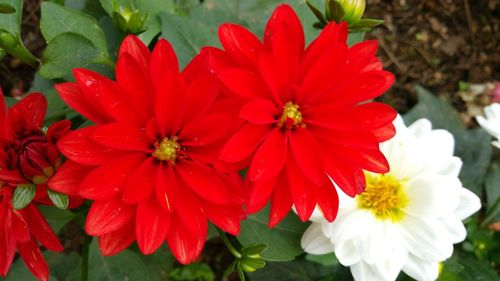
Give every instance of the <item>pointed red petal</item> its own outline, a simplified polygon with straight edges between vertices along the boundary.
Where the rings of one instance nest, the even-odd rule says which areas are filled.
[[[219,27],[218,34],[222,45],[227,53],[240,64],[248,68],[254,67],[257,65],[258,55],[262,45],[256,36],[245,28],[239,25],[233,24],[224,24]]]
[[[211,144],[226,136],[229,128],[231,115],[225,112],[217,113],[199,116],[199,117],[186,124],[179,135],[182,145],[187,146],[202,146]]]
[[[280,112],[275,105],[275,104],[268,100],[264,99],[255,99],[244,106],[241,110],[239,114],[240,117],[252,123],[257,124],[269,124],[276,123],[276,119]]]
[[[225,204],[231,201],[232,197],[223,183],[219,178],[216,172],[212,169],[202,164],[197,163],[193,161],[181,161],[173,167],[175,170],[185,183],[199,196],[211,202],[219,204]]]
[[[89,211],[86,222],[85,231],[92,236],[98,236],[112,232],[122,227],[131,220],[132,220],[135,214],[135,207],[125,204],[117,197],[109,200],[94,201]]]
[[[357,194],[359,194],[359,190],[365,190],[365,180],[364,175],[361,169],[353,167],[350,163],[346,163],[346,161],[342,161],[342,163],[339,163],[339,159],[343,159],[339,155],[335,154],[329,154],[324,157],[325,169],[327,173],[333,180],[341,190],[349,196],[353,197]]]
[[[315,195],[314,190],[316,186],[311,181],[307,179],[303,172],[299,167],[295,159],[290,155],[289,155],[287,159],[286,170],[292,198],[295,208],[301,221],[307,221],[311,215],[316,205],[316,199]]]
[[[269,181],[249,183],[251,186],[248,197],[248,202],[246,207],[246,211],[248,214],[252,214],[264,208],[266,204],[269,200],[276,185],[277,180],[276,178]]]
[[[154,253],[162,244],[165,241],[170,222],[169,214],[163,210],[161,206],[157,203],[156,198],[151,198],[153,199],[144,201],[137,207],[136,226],[135,230],[137,242],[140,250],[143,254],[148,255]]]
[[[151,57],[150,52],[146,45],[135,35],[128,35],[123,41],[120,47],[119,52],[119,57],[126,53],[130,55],[140,66],[142,69],[147,70],[149,62]]]
[[[259,98],[267,98],[271,97],[269,90],[263,80],[259,76],[252,72],[244,69],[238,68],[228,68],[221,73],[219,77],[223,84],[236,94],[244,97]]]
[[[218,227],[224,231],[229,233],[232,235],[238,235],[240,231],[240,224],[241,220],[245,217],[243,212],[240,207],[228,206],[218,205],[205,202],[203,205],[203,209],[209,220]]]
[[[319,206],[324,216],[329,222],[333,222],[337,215],[338,211],[339,204],[339,200],[337,192],[335,188],[329,180],[324,186],[315,188],[316,199]]]
[[[0,88],[0,139],[4,139],[5,136],[6,120],[7,107],[6,106],[5,101],[2,90]]]
[[[182,264],[188,264],[192,262],[198,258],[200,254],[206,239],[207,229],[206,227],[203,232],[201,232],[199,236],[195,236],[191,235],[183,225],[182,219],[176,218],[172,223],[173,226],[170,230],[167,236],[167,240],[171,250],[174,255],[178,261]]]
[[[123,192],[122,198],[125,203],[130,204],[136,204],[146,199],[153,191],[156,185],[156,183],[159,166],[152,157],[149,157],[136,169],[131,174],[126,183],[124,187]]]
[[[156,181],[156,197],[160,205],[165,211],[169,212],[173,212],[176,200],[177,190],[178,189],[177,182],[173,169],[170,165],[166,164],[167,165],[161,164],[161,167],[158,169]]]
[[[150,151],[152,147],[152,142],[146,135],[145,131],[124,123],[112,123],[108,124],[97,126],[90,136],[92,140],[102,145],[115,149],[123,150],[146,151]]]
[[[122,190],[127,179],[130,175],[130,173],[139,167],[141,163],[145,160],[145,155],[139,153],[135,153],[108,162],[98,167],[88,174],[86,178],[82,182],[79,188],[79,195],[87,199],[98,200],[107,199],[113,197]]]
[[[326,180],[320,149],[319,151],[319,146],[315,139],[307,129],[298,128],[290,135],[290,146],[298,165],[303,173],[315,184],[321,186]]]
[[[283,171],[278,180],[274,189],[271,201],[271,206],[268,225],[271,228],[275,227],[289,212],[291,208],[293,203],[289,186],[285,171]]]
[[[279,129],[275,128],[266,138],[253,157],[253,159],[249,168],[249,177],[251,181],[265,181],[270,180],[276,177],[282,169],[286,161],[287,149],[287,137]]]
[[[87,175],[92,171],[94,167],[79,164],[71,160],[67,160],[57,171],[57,173],[53,176],[51,178],[47,185],[51,189],[58,192],[69,195],[74,196],[78,195],[78,188],[80,184]]]
[[[220,89],[220,82],[212,75],[205,74],[207,75],[198,75],[191,78],[192,80],[187,84],[186,97],[186,104],[190,105],[186,109],[185,116],[185,120],[192,120],[192,118],[200,114],[205,112],[213,103],[217,97],[219,93]],[[183,72],[183,77],[185,76]]]
[[[39,211],[34,204],[30,204],[25,208],[23,209],[26,216],[27,221],[29,221],[29,226],[30,230],[33,235],[43,246],[52,251],[59,252],[63,250],[63,247],[56,235],[53,231],[51,227]]]
[[[272,127],[270,126],[249,124],[245,124],[224,146],[221,151],[220,158],[227,162],[238,162],[243,160],[253,153],[256,148],[262,141],[265,135],[271,131]]]
[[[116,230],[102,235],[98,237],[99,248],[104,256],[112,256],[117,254],[125,249],[131,245],[135,240],[135,223],[133,219],[126,224],[120,228]]]
[[[19,252],[21,257],[26,265],[26,266],[32,273],[36,277],[41,281],[47,281],[49,277],[49,272],[48,265],[39,248],[37,243],[33,240],[26,243],[18,243],[17,248]]]
[[[187,231],[194,237],[203,236],[206,231],[207,227],[207,219],[202,209],[200,202],[189,188],[183,181],[179,179],[178,182],[179,186],[175,205],[175,212],[178,217],[182,222]]]
[[[32,93],[27,96],[10,108],[7,114],[7,122],[14,124],[15,123],[19,122],[31,124],[36,128],[41,128],[44,120],[47,108],[47,102],[46,97],[39,93]]]

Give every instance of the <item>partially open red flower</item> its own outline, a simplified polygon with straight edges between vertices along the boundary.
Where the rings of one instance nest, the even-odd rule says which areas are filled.
[[[47,193],[47,182],[54,175],[61,164],[62,159],[55,142],[69,130],[70,125],[69,121],[62,121],[51,125],[45,133],[42,128],[47,106],[46,98],[37,92],[29,95],[7,110],[3,96],[0,91],[0,234],[0,276],[6,276],[17,250],[28,268],[39,280],[48,280],[49,274],[48,266],[39,247],[39,243],[51,251],[62,251],[63,247],[47,222],[36,207],[37,204],[52,205]],[[20,210],[14,209],[12,198],[16,190],[20,186],[29,186],[35,190],[34,200]],[[81,204],[81,200],[72,200],[72,205]]]
[[[367,41],[348,47],[347,42],[348,28],[346,23],[330,23],[306,49],[303,29],[297,16],[289,5],[281,5],[275,10],[266,27],[263,42],[242,26],[231,24],[223,24],[218,31],[223,50],[212,50],[213,58],[212,68],[226,87],[246,102],[238,114],[245,122],[239,130],[226,144],[222,150],[221,159],[229,163],[250,163],[247,179],[250,188],[247,212],[252,213],[258,211],[271,199],[270,227],[276,225],[294,205],[301,220],[307,220],[317,204],[328,221],[334,220],[338,207],[338,198],[330,178],[345,192],[351,196],[362,193],[365,188],[364,170],[381,173],[389,171],[388,163],[379,149],[379,143],[394,136],[394,128],[391,122],[396,116],[395,110],[384,104],[369,101],[385,92],[394,81],[393,75],[383,70],[380,62],[375,56],[377,49],[377,41]]]
[[[142,253],[150,254],[157,250],[166,240],[177,259],[184,264],[190,263],[199,256],[206,239],[208,220],[230,234],[237,234],[244,214],[242,210],[243,196],[239,176],[221,173],[212,168],[212,164],[217,160],[220,148],[231,132],[231,115],[221,110],[225,101],[218,98],[219,84],[205,66],[207,57],[205,53],[195,58],[181,74],[179,70],[176,55],[168,42],[162,39],[156,45],[152,54],[139,39],[129,35],[121,45],[116,71],[116,82],[94,72],[83,69],[73,70],[77,83],[65,83],[55,86],[64,101],[96,124],[75,131],[64,137],[58,144],[64,155],[71,159],[62,168],[56,180],[67,184],[59,186],[59,190],[80,195],[85,198],[94,200],[86,221],[86,233],[99,237],[100,248],[105,255],[115,255],[136,240]]]

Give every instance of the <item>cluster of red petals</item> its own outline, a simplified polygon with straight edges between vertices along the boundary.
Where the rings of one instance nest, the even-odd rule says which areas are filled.
[[[316,206],[320,208],[325,218],[331,221],[335,218],[338,207],[338,197],[330,178],[347,194],[351,196],[362,193],[365,188],[364,170],[380,173],[389,172],[388,162],[379,150],[379,143],[391,138],[395,132],[392,122],[398,113],[390,107],[370,100],[383,94],[394,82],[393,74],[383,70],[380,62],[375,56],[377,49],[377,41],[367,41],[348,47],[347,43],[348,28],[346,23],[337,24],[333,22],[327,25],[313,42],[305,49],[304,34],[299,18],[289,5],[281,5],[274,12],[267,24],[262,42],[253,34],[243,27],[235,24],[223,24],[218,31],[223,50],[212,49],[211,67],[228,90],[239,96],[244,104],[238,116],[245,121],[241,128],[224,146],[220,156],[223,161],[242,167],[249,165],[246,184],[250,187],[247,211],[253,213],[263,208],[267,202],[271,200],[270,226],[276,225],[294,206],[301,220],[307,220]]]
[[[166,241],[177,259],[184,264],[190,263],[199,256],[206,239],[208,220],[232,235],[239,232],[240,222],[244,217],[242,183],[237,174],[220,173],[212,167],[218,159],[220,148],[232,133],[232,116],[227,112],[230,102],[219,96],[220,84],[206,66],[208,57],[206,53],[200,54],[180,73],[175,52],[167,41],[160,39],[152,52],[136,37],[128,36],[120,47],[116,71],[116,82],[86,69],[74,69],[75,83],[56,84],[56,89],[66,103],[94,123],[95,125],[73,131],[58,142],[59,148],[68,159],[54,180],[59,183],[53,189],[93,200],[86,222],[86,233],[98,237],[101,250],[105,255],[113,255],[128,247],[135,240],[143,254],[152,254]]]
[[[0,276],[6,276],[14,258],[16,251],[18,251],[30,271],[40,280],[48,280],[49,274],[48,266],[39,248],[39,244],[52,251],[62,251],[63,247],[47,222],[37,208],[36,204],[52,205],[47,194],[47,183],[61,164],[61,156],[55,143],[69,130],[70,125],[69,121],[63,121],[56,123],[49,127],[46,133],[41,130],[47,107],[46,97],[38,93],[31,94],[20,101],[7,111],[3,95],[0,93],[0,247]],[[12,196],[18,184],[36,184],[36,192],[34,200],[22,210],[14,210],[12,202]],[[82,200],[72,200],[72,205],[79,205]]]

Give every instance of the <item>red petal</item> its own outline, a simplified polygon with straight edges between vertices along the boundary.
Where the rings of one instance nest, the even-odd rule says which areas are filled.
[[[383,142],[388,140],[392,138],[396,133],[396,129],[393,123],[390,123],[385,126],[377,129],[373,131],[372,132],[377,140],[380,142]]]
[[[129,222],[122,227],[116,230],[102,235],[98,237],[99,247],[101,251],[104,256],[112,256],[117,254],[125,249],[131,245],[135,240],[135,224],[134,220],[130,220]]]
[[[219,93],[220,89],[220,84],[218,80],[212,75],[198,75],[191,78],[193,80],[187,84],[186,100],[186,104],[190,105],[186,109],[185,116],[185,120],[190,120],[194,117],[200,114],[205,112],[213,103],[217,97]]]
[[[309,179],[311,181],[317,185],[323,185],[325,180],[325,176],[324,169],[322,161],[321,153],[319,149],[319,146],[315,139],[310,132],[305,129],[301,128],[297,128],[290,136],[290,146],[297,163],[301,170]]]
[[[19,170],[12,170],[0,169],[0,181],[12,184],[18,184],[25,183],[29,180],[26,180],[20,172]]]
[[[325,169],[328,174],[342,191],[348,195],[348,196],[353,197],[361,191],[365,189],[365,178],[363,173],[361,169],[354,167],[349,163],[345,161],[339,164],[341,158],[340,155],[334,154],[329,154],[324,157]]]
[[[47,102],[46,97],[39,93],[32,93],[27,96],[10,108],[7,114],[7,121],[13,125],[20,125],[17,122],[27,123],[32,125],[36,128],[41,128],[43,124],[44,119],[47,108]]]
[[[210,144],[215,142],[226,136],[229,128],[230,122],[228,122],[232,116],[228,113],[222,112],[224,113],[218,113],[200,116],[194,119],[190,122],[186,124],[179,135],[181,141],[183,146],[202,146]]]
[[[135,231],[139,248],[143,254],[148,255],[154,253],[162,244],[165,241],[170,222],[169,214],[163,210],[161,206],[156,202],[156,198],[151,200],[144,201],[137,207],[136,224]]]
[[[179,163],[174,166],[175,171],[179,174],[183,181],[199,196],[211,202],[219,204],[225,204],[231,201],[232,197],[223,183],[219,178],[216,172],[212,169],[204,165],[191,161],[179,161]]]
[[[287,145],[287,137],[280,130],[276,128],[268,135],[253,157],[249,170],[249,177],[251,181],[265,181],[270,180],[276,177],[282,169],[286,161]]]
[[[337,192],[335,188],[329,180],[324,186],[320,187],[316,187],[315,191],[316,195],[316,199],[319,206],[324,216],[329,222],[333,222],[337,215],[338,211],[339,204],[339,200]]]
[[[341,153],[346,157],[349,162],[358,167],[371,171],[375,173],[386,173],[390,171],[389,164],[385,157],[379,150],[371,149],[358,149],[360,148],[353,149],[345,147],[341,149]]]
[[[33,240],[26,243],[18,243],[17,248],[19,252],[22,259],[23,259],[26,266],[32,273],[36,277],[41,281],[47,281],[49,277],[49,272],[48,265],[39,248],[37,243]]]
[[[143,70],[147,69],[151,57],[150,52],[146,45],[135,35],[128,35],[123,41],[120,47],[119,52],[119,57],[126,53],[130,55],[140,66]]]
[[[196,237],[205,235],[207,228],[207,219],[201,207],[200,202],[189,188],[184,182],[179,179],[178,182],[179,186],[175,205],[175,213],[183,223],[190,235]]]
[[[238,162],[248,157],[256,148],[261,142],[266,134],[270,131],[272,127],[268,126],[249,124],[245,124],[224,146],[221,151],[220,158],[227,162]]]
[[[249,215],[255,213],[265,207],[266,204],[269,200],[276,185],[277,180],[276,178],[269,181],[259,182],[254,182],[252,183],[248,181],[251,186],[248,197],[248,202],[246,207],[246,211]]]
[[[259,76],[252,72],[239,68],[229,68],[220,73],[219,78],[223,84],[236,94],[245,97],[249,97],[254,98],[258,97],[263,98],[267,98],[271,97],[269,90],[263,80]]]
[[[218,227],[224,231],[229,233],[232,235],[238,235],[240,230],[240,221],[245,217],[241,208],[241,207],[226,206],[213,204],[209,203],[204,203],[203,209],[209,220]]]
[[[378,40],[367,40],[356,44],[349,49],[349,54],[348,61],[352,68],[355,72],[359,71],[364,68],[373,61],[373,57],[374,59],[378,48]]]
[[[2,90],[0,88],[0,139],[4,139],[5,136],[6,120],[7,107],[6,106],[5,101]]]
[[[307,179],[297,164],[295,160],[290,154],[287,159],[287,171],[286,171],[290,188],[292,199],[300,220],[304,222],[309,219],[316,205],[316,200],[314,190],[316,187],[311,181]]]
[[[79,164],[71,160],[67,160],[58,170],[54,177],[53,175],[47,185],[51,189],[58,192],[69,195],[74,196],[78,195],[78,188],[80,184],[83,180],[94,167]]]
[[[218,34],[222,45],[227,53],[240,64],[248,68],[256,67],[259,52],[262,46],[258,38],[252,33],[242,26],[234,24],[224,24],[219,27]]]
[[[131,172],[138,168],[141,163],[145,160],[145,156],[140,153],[135,153],[105,163],[98,167],[88,174],[86,178],[81,183],[79,189],[79,195],[87,199],[96,200],[108,199],[116,195],[123,189],[125,182],[130,175]]]
[[[117,62],[116,71],[116,77],[118,84],[123,92],[121,93],[134,108],[139,112],[141,116],[147,116],[153,108],[154,98],[151,80],[147,69],[143,69],[141,64],[137,61],[128,53],[120,55]]]
[[[14,233],[17,243],[22,242],[20,243],[25,243],[30,241],[32,239],[31,236],[30,230],[26,221],[25,212],[24,210],[21,210],[12,212],[13,215],[11,220],[12,224],[11,229],[12,233]]]
[[[52,251],[59,252],[63,250],[63,247],[56,235],[53,231],[51,227],[39,211],[33,204],[29,204],[26,208],[23,209],[26,216],[26,218],[29,223],[29,227],[32,234],[43,246]]]
[[[109,200],[94,201],[89,211],[86,222],[85,231],[92,236],[98,236],[112,232],[121,228],[133,219],[135,212],[135,207],[125,204],[117,197]]]
[[[70,132],[59,140],[60,141],[56,144],[63,155],[76,162],[85,165],[98,165],[106,160],[115,158],[120,155],[120,152],[102,146],[89,139],[89,137],[95,129],[93,126],[80,129]]]
[[[286,176],[286,172],[282,172],[278,180],[274,189],[271,201],[271,206],[268,226],[271,228],[275,227],[289,212],[291,208],[293,203],[289,187],[289,183]]]
[[[109,119],[109,117],[95,106],[95,101],[88,100],[87,98],[80,88],[77,83],[68,82],[64,83],[56,84],[54,87],[61,98],[65,103],[82,115],[88,119],[96,124],[101,124],[107,122]]]
[[[161,164],[161,166],[158,170],[156,182],[156,196],[159,203],[165,211],[169,212],[173,212],[176,199],[177,189],[177,181],[175,175],[171,166],[167,165]]]
[[[268,100],[264,99],[255,99],[244,106],[241,110],[239,114],[240,117],[252,123],[257,124],[269,124],[276,123],[276,118],[280,112],[273,103]]]
[[[167,236],[167,240],[171,250],[174,255],[178,261],[182,264],[188,264],[192,262],[198,258],[200,254],[206,239],[206,235],[207,229],[202,233],[198,236],[192,236],[185,228],[181,219],[176,218],[172,223],[173,226],[170,230]]]
[[[124,123],[112,123],[108,124],[97,126],[90,136],[92,140],[102,145],[115,149],[124,150],[146,151],[151,151],[152,141],[148,139],[144,130],[129,125]]]
[[[122,198],[125,203],[130,204],[136,204],[146,199],[153,191],[156,185],[156,183],[159,166],[152,157],[149,157],[134,171],[131,174],[126,183],[124,187],[123,192]]]

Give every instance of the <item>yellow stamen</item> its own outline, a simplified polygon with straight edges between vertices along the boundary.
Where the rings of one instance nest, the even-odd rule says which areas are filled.
[[[303,118],[302,114],[300,110],[300,106],[291,102],[287,102],[283,108],[283,112],[278,122],[278,127],[282,127],[282,126],[286,125],[286,127],[290,129],[293,127],[300,126],[304,126],[303,122],[302,124]]]
[[[160,141],[161,142],[156,142],[154,146],[155,148],[154,153],[153,151],[152,156],[159,160],[163,161],[167,161],[171,164],[173,165],[178,155],[178,153],[181,147],[180,146],[177,142],[177,137],[173,137],[171,138],[165,138]]]
[[[375,217],[381,220],[385,220],[389,219],[394,222],[399,221],[404,218],[404,214],[403,209],[408,205],[408,198],[403,187],[404,182],[401,181],[390,175],[376,175],[366,174],[366,190],[360,195],[357,198],[358,207],[369,210],[373,213]]]

